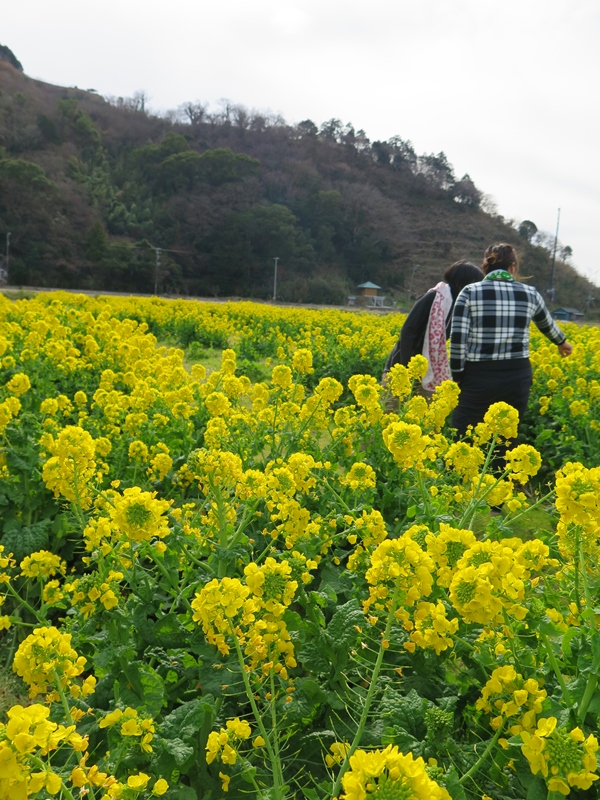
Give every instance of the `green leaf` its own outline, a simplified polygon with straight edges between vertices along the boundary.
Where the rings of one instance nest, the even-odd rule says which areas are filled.
[[[182,628],[177,616],[175,613],[169,613],[157,619],[154,628],[154,634],[157,640],[158,644],[166,649],[176,647],[181,644],[182,632]]]
[[[169,739],[181,738],[185,741],[192,739],[201,729],[207,714],[214,718],[215,711],[214,699],[210,694],[201,699],[196,699],[183,703],[166,716],[160,726],[160,735]]]
[[[197,794],[195,790],[188,786],[178,784],[174,786],[170,786],[168,794],[164,796],[170,800],[197,800]],[[210,792],[205,796],[210,797]]]
[[[389,728],[385,727],[381,739],[382,746],[390,744],[395,745],[405,754],[409,751],[412,751],[422,743],[419,740],[407,732],[405,729],[394,726]]]
[[[321,640],[300,642],[296,647],[296,655],[298,660],[307,671],[318,675],[326,675],[330,673],[331,669],[331,662],[327,655],[328,646],[321,636]],[[323,643],[327,645],[323,649]]]
[[[417,512],[417,505],[411,505],[406,511],[406,518],[411,519],[415,517]]]
[[[454,767],[452,767],[448,774],[444,777],[443,784],[451,796],[452,800],[467,800],[467,797],[463,788],[459,782],[459,777]]]
[[[540,776],[535,776],[530,785],[526,796],[526,800],[546,800],[551,797],[551,793],[548,792],[545,782]]]
[[[174,739],[167,739],[163,740],[162,745],[165,750],[173,756],[178,767],[183,767],[188,760],[194,756],[194,749],[192,746],[186,745],[181,739],[178,738]]]
[[[541,633],[551,638],[556,638],[562,636],[562,632],[546,615],[540,620],[538,628]]]
[[[572,650],[570,644],[572,640],[579,632],[578,628],[573,626],[568,628],[564,634],[562,639],[561,646],[563,652],[565,656],[570,657],[572,656]]]
[[[347,593],[352,590],[352,580],[347,571],[341,571],[329,562],[321,571],[321,586],[327,586],[337,595]]]
[[[127,666],[127,675],[123,677],[125,685],[122,691],[122,698],[123,702],[133,707],[142,705],[150,716],[154,717],[159,715],[165,703],[165,691],[163,679],[153,668],[140,662],[133,662]]]
[[[600,690],[594,691],[594,693],[588,707],[587,712],[589,714],[597,715],[600,714]]]
[[[382,716],[385,724],[393,726],[398,730],[402,729],[419,739],[423,738],[425,732],[424,717],[428,704],[427,700],[419,696],[414,689],[404,696],[387,685],[384,691],[379,708],[379,712]]]
[[[327,628],[327,634],[336,649],[345,649],[358,638],[359,632],[355,629],[364,625],[365,621],[364,614],[358,600],[355,598],[339,607],[333,616]]]

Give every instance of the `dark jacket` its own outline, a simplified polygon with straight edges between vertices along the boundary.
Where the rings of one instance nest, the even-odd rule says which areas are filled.
[[[408,315],[401,329],[400,336],[397,342],[386,361],[383,373],[384,377],[396,363],[406,366],[414,355],[422,354],[425,334],[431,310],[436,293],[433,288],[417,300]],[[449,337],[450,333],[451,313],[446,320],[446,336]]]

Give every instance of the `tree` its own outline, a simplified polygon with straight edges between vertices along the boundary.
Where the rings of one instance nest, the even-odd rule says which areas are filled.
[[[201,123],[205,119],[208,107],[208,104],[201,103],[199,100],[195,102],[187,102],[180,105],[178,109],[184,117],[186,117],[191,125],[196,125]]]
[[[323,138],[336,142],[341,142],[344,131],[344,126],[340,119],[332,118],[322,124],[319,130],[319,135]]]
[[[372,155],[376,163],[383,165],[389,165],[392,161],[392,149],[388,142],[376,141],[371,143]]]
[[[560,249],[560,255],[563,262],[568,262],[571,258],[573,254],[572,248],[568,244]]]
[[[200,168],[199,175],[200,179],[205,181],[213,186],[219,186],[229,182],[235,182],[256,174],[260,166],[260,161],[242,153],[235,153],[228,148],[217,148],[203,152],[198,163]]]
[[[218,283],[222,294],[239,294],[247,296],[269,296],[272,290],[273,258],[277,255],[281,260],[281,265],[296,272],[309,272],[314,266],[314,252],[298,225],[298,220],[290,210],[280,205],[260,205],[253,206],[246,211],[231,214],[220,227],[204,243],[204,250],[210,254],[208,278],[211,283]]]
[[[418,159],[412,144],[409,140],[404,140],[398,135],[392,137],[387,141],[387,145],[390,149],[390,161],[395,171],[407,171],[416,172]]]
[[[482,195],[473,182],[468,174],[465,174],[460,181],[456,182],[453,189],[455,201],[464,205],[477,208],[481,205]]]
[[[527,240],[527,242],[531,243],[534,236],[538,233],[538,229],[536,225],[532,221],[528,220],[523,220],[520,224],[518,228],[518,235]]]
[[[302,121],[296,125],[295,129],[297,138],[301,139],[306,138],[315,138],[318,134],[318,128],[312,120],[308,119]]]
[[[23,67],[14,54],[8,47],[4,45],[0,45],[0,61],[5,61],[9,63],[13,67],[23,73]]]
[[[423,176],[428,186],[433,189],[440,191],[447,191],[452,189],[455,183],[453,168],[444,153],[441,152],[436,155],[432,154],[420,156],[417,161],[417,169],[419,174]]]

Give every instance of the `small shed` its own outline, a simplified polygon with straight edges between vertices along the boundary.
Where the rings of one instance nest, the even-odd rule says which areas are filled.
[[[368,307],[381,308],[385,306],[385,297],[377,294],[381,287],[369,281],[367,281],[357,286],[358,292],[358,299],[361,305]]]
[[[565,307],[561,307],[553,311],[552,315],[555,319],[565,321],[575,321],[583,317],[584,313],[574,308]]]
[[[357,286],[358,291],[360,296],[377,296],[378,292],[381,288],[381,287],[369,281],[367,281]]]

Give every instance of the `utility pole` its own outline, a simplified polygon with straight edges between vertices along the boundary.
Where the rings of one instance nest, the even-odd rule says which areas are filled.
[[[408,294],[408,300],[412,299],[411,298],[412,292],[415,273],[417,269],[421,266],[417,264],[413,266],[412,270],[411,277]]]
[[[558,235],[560,219],[560,213],[561,209],[559,207],[558,212],[556,230],[553,250],[551,270],[550,288],[548,293],[551,297],[553,303],[555,299],[555,288],[554,284],[555,266],[556,253],[557,249]]]
[[[273,301],[276,301],[277,297],[277,269],[278,265],[279,257],[274,257],[274,278],[273,297]]]
[[[9,258],[9,250],[11,233],[9,231],[6,236],[6,246],[5,267],[7,278],[7,282],[8,280]]]
[[[155,248],[156,254],[155,274],[154,293],[155,297],[158,293],[158,276],[159,272],[160,262],[161,249],[157,247]]]

